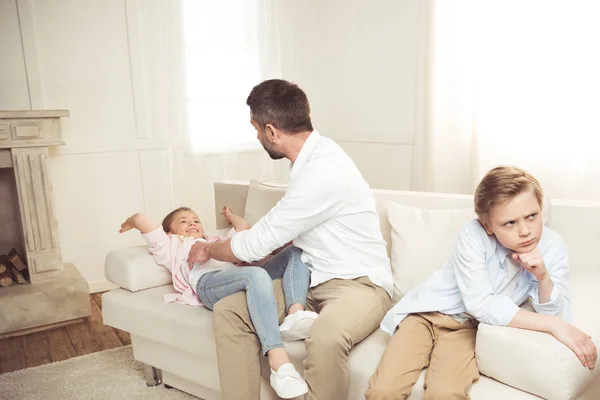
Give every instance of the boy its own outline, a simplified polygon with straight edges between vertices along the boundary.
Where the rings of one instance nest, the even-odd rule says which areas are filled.
[[[422,369],[429,366],[425,382],[425,399],[436,398],[469,399],[468,390],[479,377],[474,353],[477,323],[485,323],[548,332],[575,352],[583,365],[591,369],[595,367],[597,351],[589,336],[567,322],[570,318],[570,296],[568,286],[569,265],[566,246],[559,235],[542,224],[543,192],[537,180],[524,170],[514,167],[497,167],[488,172],[477,187],[474,198],[475,210],[478,218],[465,225],[460,233],[453,257],[437,272],[404,296],[386,315],[381,324],[382,329],[392,336],[376,372],[371,378],[366,400],[407,398]],[[518,308],[527,298],[531,299],[535,313]]]

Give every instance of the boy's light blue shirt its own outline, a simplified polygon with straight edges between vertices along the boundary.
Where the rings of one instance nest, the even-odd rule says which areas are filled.
[[[461,231],[451,260],[445,263],[441,270],[436,272],[404,296],[386,315],[381,324],[381,329],[392,335],[400,322],[410,313],[431,312],[439,312],[451,315],[467,312],[481,322],[496,325],[508,325],[519,310],[519,306],[531,296],[534,309],[537,313],[556,315],[568,321],[571,319],[569,286],[569,264],[566,246],[558,233],[544,226],[538,246],[554,285],[549,301],[540,305],[537,279],[529,272],[516,264],[512,257],[512,251],[501,245],[493,234],[489,236],[476,218],[464,226]],[[499,295],[508,280],[514,277],[516,283],[509,290]]]

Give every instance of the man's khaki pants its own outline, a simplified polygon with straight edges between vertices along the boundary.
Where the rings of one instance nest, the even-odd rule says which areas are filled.
[[[411,314],[400,323],[398,329],[392,337],[386,349],[375,374],[371,377],[366,395],[366,400],[402,400],[407,398],[422,369],[428,367],[424,385],[425,391],[424,400],[443,399],[469,399],[468,391],[479,378],[475,357],[476,324],[471,321],[461,323],[449,316],[436,312],[432,313]]]
[[[308,355],[304,362],[305,369],[304,376],[310,388],[306,398],[312,400],[343,400],[347,399],[348,377],[347,363],[349,351],[356,344],[360,342],[376,329],[391,305],[390,297],[384,289],[375,285],[366,276],[352,280],[332,279],[308,290],[307,309],[320,313],[311,329],[311,336],[305,343]],[[260,370],[261,348],[248,312],[245,292],[241,292],[218,301],[214,308],[214,333],[217,347],[218,365],[222,399],[227,400],[258,400],[260,396]],[[281,278],[273,282],[280,324],[285,316],[285,304]]]

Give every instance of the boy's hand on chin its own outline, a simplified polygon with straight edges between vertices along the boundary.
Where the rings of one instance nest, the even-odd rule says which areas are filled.
[[[518,261],[520,265],[528,271],[532,273],[539,281],[549,278],[547,270],[539,248],[536,247],[534,250],[528,253],[513,253],[512,256],[513,260]]]

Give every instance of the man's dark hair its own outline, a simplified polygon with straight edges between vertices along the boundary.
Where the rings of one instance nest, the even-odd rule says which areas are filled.
[[[310,106],[306,94],[296,84],[280,79],[265,80],[253,88],[247,99],[246,104],[250,107],[252,119],[263,127],[267,124],[271,124],[275,127],[287,133],[298,133],[306,131],[312,131],[313,129],[310,117]]]

